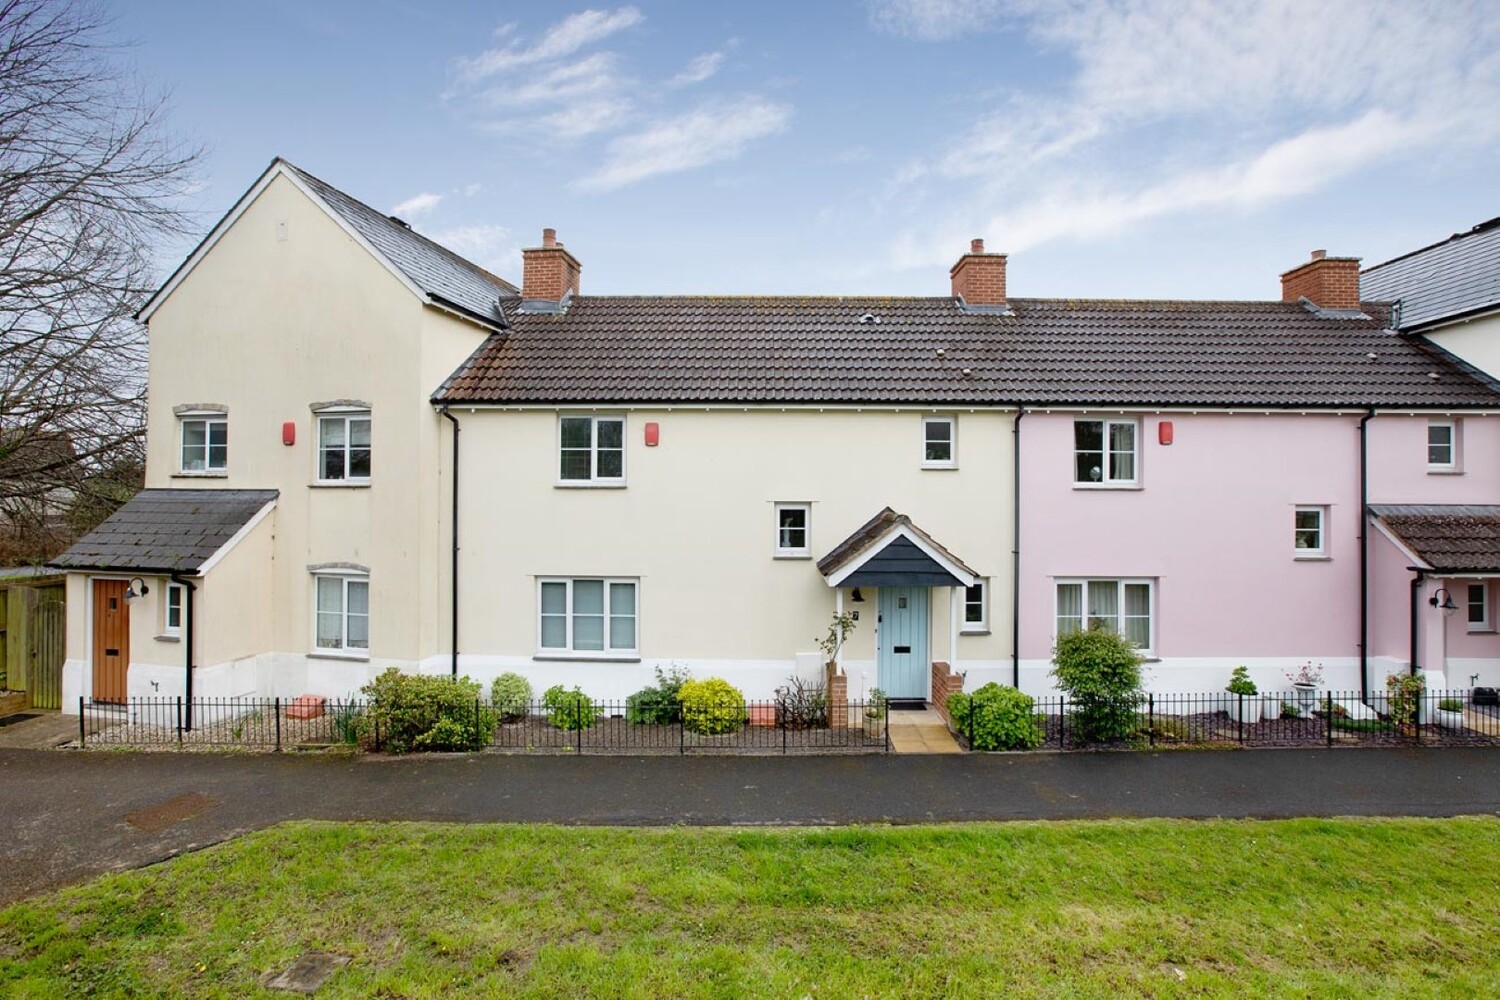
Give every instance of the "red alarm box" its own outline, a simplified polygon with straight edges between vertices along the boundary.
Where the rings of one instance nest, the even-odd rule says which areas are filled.
[[[1168,446],[1173,444],[1174,436],[1174,429],[1173,422],[1168,420],[1158,422],[1158,438],[1161,445]]]
[[[294,421],[288,421],[283,423],[282,432],[282,441],[284,445],[291,446],[295,444],[296,436],[296,425]]]

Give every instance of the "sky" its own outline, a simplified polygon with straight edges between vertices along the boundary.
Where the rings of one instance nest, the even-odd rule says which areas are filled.
[[[251,4],[106,0],[128,57],[147,86],[169,93],[172,130],[206,150],[189,202],[205,232],[277,154],[516,282],[521,254],[549,226],[583,264],[582,293],[863,294],[948,295],[948,269],[976,236],[1009,257],[1009,294],[1019,297],[1262,299],[1280,297],[1278,276],[1320,249],[1377,263],[1500,215],[1500,0],[1050,0],[835,0],[629,3],[264,0]],[[191,245],[161,249],[171,267]]]

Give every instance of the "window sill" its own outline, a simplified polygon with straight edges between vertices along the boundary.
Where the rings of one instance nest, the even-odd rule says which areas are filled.
[[[153,637],[157,642],[179,643],[181,640],[180,635],[176,634],[158,634]]]
[[[1327,562],[1332,561],[1332,557],[1324,554],[1311,555],[1299,555],[1293,555],[1294,561],[1303,562]]]
[[[623,481],[565,481],[559,480],[554,483],[554,487],[560,489],[625,489],[627,484]]]
[[[602,653],[578,653],[556,652],[554,653],[537,653],[533,655],[532,660],[542,662],[592,662],[615,663],[641,663],[640,655],[625,654],[621,655]]]
[[[1463,475],[1463,470],[1455,468],[1430,468],[1426,471],[1428,475],[1441,476],[1454,476]]]
[[[986,628],[973,628],[969,629],[960,629],[960,636],[987,636],[992,634],[990,629]]]
[[[363,653],[343,652],[335,650],[315,650],[305,655],[310,659],[323,659],[356,662],[369,662],[370,657],[367,652]]]
[[[221,479],[228,478],[228,473],[226,469],[225,471],[181,471],[170,474],[169,478],[176,479]]]
[[[1143,491],[1143,486],[1137,483],[1133,484],[1105,484],[1079,483],[1075,482],[1072,487],[1076,491]]]
[[[1476,627],[1472,626],[1467,629],[1467,634],[1474,635],[1492,635],[1496,633],[1496,629],[1492,626],[1484,626]]]
[[[772,557],[777,560],[790,560],[794,561],[801,560],[810,560],[812,557],[810,552],[777,552]]]
[[[960,467],[955,463],[924,463],[919,467],[925,471],[955,471]]]
[[[371,485],[371,480],[353,480],[351,481],[316,481],[308,484],[309,489],[368,489]]]

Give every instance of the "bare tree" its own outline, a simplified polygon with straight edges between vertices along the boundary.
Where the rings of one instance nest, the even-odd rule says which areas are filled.
[[[70,527],[64,515],[81,498],[89,510],[109,513],[121,493],[115,470],[143,465],[146,342],[143,328],[132,318],[155,286],[152,248],[186,231],[187,219],[178,206],[199,153],[173,140],[164,128],[164,98],[149,95],[120,63],[120,49],[106,38],[107,20],[88,0],[0,0],[0,518],[17,525]],[[92,482],[114,483],[99,499],[88,497]]]

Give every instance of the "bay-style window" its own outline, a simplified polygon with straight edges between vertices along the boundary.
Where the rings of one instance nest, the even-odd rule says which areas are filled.
[[[637,581],[632,579],[590,578],[565,579],[548,578],[539,580],[538,607],[539,611],[538,646],[543,653],[621,655],[633,655],[638,649]]]
[[[1128,419],[1081,419],[1074,422],[1075,485],[1132,486],[1138,484],[1138,427],[1136,421]]]
[[[369,648],[369,584],[367,576],[342,574],[315,574],[315,648],[317,652],[367,657]]]
[[[1153,582],[1145,579],[1079,579],[1075,580],[1058,580],[1056,584],[1056,632],[1058,636],[1088,628],[1099,627],[1108,629],[1124,636],[1140,649],[1149,652],[1153,645],[1154,625]]]
[[[371,475],[371,414],[369,410],[352,410],[321,411],[317,417],[318,437],[318,481],[324,483],[357,484],[369,483]]]
[[[624,481],[624,416],[562,416],[560,420],[560,482],[569,485],[622,485]]]
[[[209,415],[188,414],[179,418],[180,440],[180,472],[191,474],[224,474],[227,470],[227,418],[221,414]]]

